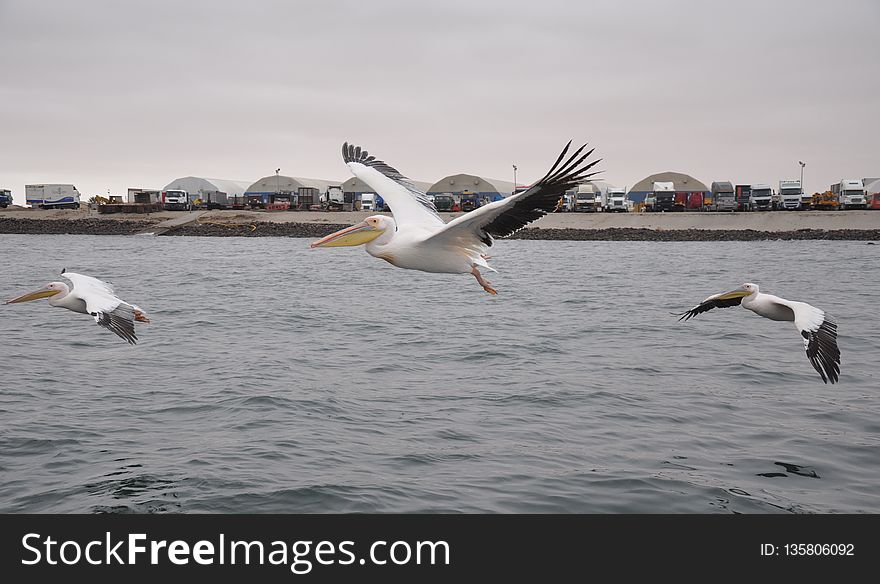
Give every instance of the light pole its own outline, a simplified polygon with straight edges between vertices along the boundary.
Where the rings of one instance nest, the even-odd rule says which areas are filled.
[[[276,172],[276,187],[275,196],[273,200],[273,204],[274,203],[280,193],[280,178],[279,176],[280,168],[277,168],[275,172]]]
[[[803,195],[804,191],[803,175],[804,171],[805,163],[799,160],[799,164],[801,168],[801,176],[800,180],[801,188],[801,195]]]
[[[513,171],[513,181],[514,185],[513,192],[512,194],[516,194],[517,190],[517,186],[516,177],[517,166],[516,165],[512,165]]]

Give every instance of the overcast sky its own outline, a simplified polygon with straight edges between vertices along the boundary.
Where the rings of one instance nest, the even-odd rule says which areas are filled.
[[[351,177],[339,154],[343,140],[358,143],[414,179],[428,182],[459,171],[512,181],[512,163],[522,184],[542,176],[567,140],[589,141],[602,158],[603,180],[625,187],[652,173],[668,170],[688,173],[708,184],[715,180],[755,183],[798,177],[803,159],[807,191],[823,190],[841,178],[880,177],[880,3],[875,0],[797,1],[526,1],[262,1],[62,1],[0,0],[0,188],[10,188],[21,203],[25,183],[73,182],[84,196],[125,193],[128,187],[161,188],[177,177],[190,175],[249,181],[274,173],[339,180]]]

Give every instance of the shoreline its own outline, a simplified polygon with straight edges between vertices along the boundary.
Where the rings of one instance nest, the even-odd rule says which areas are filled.
[[[880,240],[880,229],[824,229],[804,228],[781,230],[699,228],[593,227],[528,227],[504,239],[572,241],[754,241],[777,240],[823,240],[868,241]],[[134,219],[130,217],[109,219],[88,217],[67,219],[16,217],[0,216],[0,234],[59,235],[127,235],[148,234],[162,223],[159,219]],[[250,221],[224,221],[194,222],[176,226],[164,232],[161,236],[238,237],[265,237],[320,238],[353,223]]]

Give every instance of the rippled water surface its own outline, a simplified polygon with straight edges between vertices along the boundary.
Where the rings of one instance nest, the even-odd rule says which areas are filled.
[[[497,297],[484,294],[471,277],[400,271],[355,249],[308,250],[306,240],[283,238],[182,238],[1,235],[0,296],[5,299],[57,279],[62,267],[110,280],[122,297],[147,309],[154,323],[139,327],[140,345],[129,346],[85,316],[49,307],[44,301],[0,307],[0,510],[8,512],[676,512],[880,512],[880,387],[874,373],[880,348],[876,313],[880,247],[858,242],[672,243],[501,241],[493,248]],[[800,337],[791,324],[766,321],[740,308],[717,310],[682,324],[669,314],[748,280],[770,293],[818,305],[838,317],[843,366],[839,385],[824,385],[807,360]]]

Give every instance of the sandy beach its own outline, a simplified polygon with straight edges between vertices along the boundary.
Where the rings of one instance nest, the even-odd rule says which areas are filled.
[[[736,213],[696,212],[660,213],[555,213],[548,215],[512,237],[525,239],[699,240],[764,239],[848,239],[867,240],[880,238],[880,212],[868,211],[791,211]],[[86,206],[77,210],[44,210],[16,207],[0,210],[0,233],[35,233],[128,234],[154,231],[169,235],[240,236],[283,236],[306,237],[322,236],[340,227],[362,221],[370,212],[327,212],[239,210],[183,212],[169,211],[147,214],[102,214]],[[452,220],[462,213],[442,213],[444,220]]]

